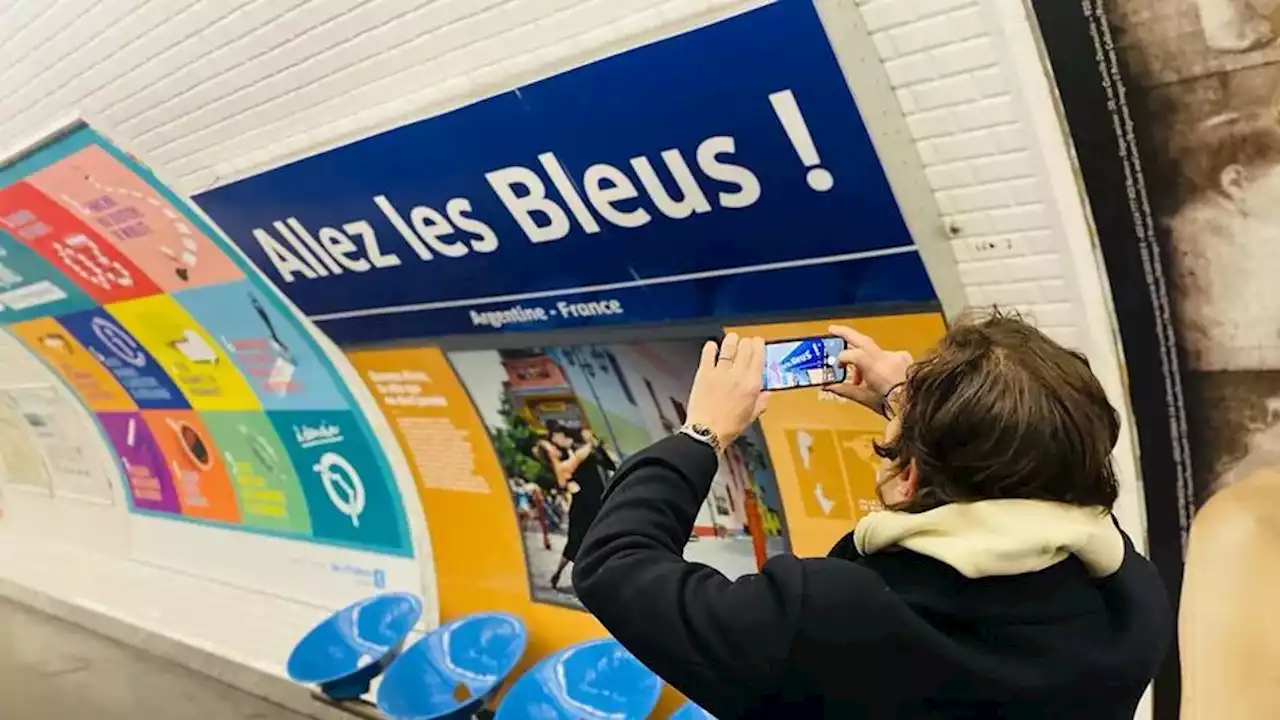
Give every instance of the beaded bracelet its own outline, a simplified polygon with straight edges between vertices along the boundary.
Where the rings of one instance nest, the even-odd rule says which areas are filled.
[[[904,380],[893,385],[885,392],[880,401],[879,406],[879,414],[888,419],[892,419],[891,412],[892,408],[889,403],[889,399],[892,394],[899,389],[904,387],[906,383]]]

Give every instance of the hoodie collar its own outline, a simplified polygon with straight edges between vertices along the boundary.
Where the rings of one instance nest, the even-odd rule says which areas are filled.
[[[863,518],[855,529],[854,540],[860,554],[867,556],[894,545],[944,562],[968,578],[1025,574],[1044,570],[1071,555],[1078,556],[1093,577],[1103,577],[1118,571],[1125,553],[1124,541],[1108,510],[1096,507],[1082,507],[1040,500],[1000,499],[946,505],[921,513],[886,511],[873,513]]]

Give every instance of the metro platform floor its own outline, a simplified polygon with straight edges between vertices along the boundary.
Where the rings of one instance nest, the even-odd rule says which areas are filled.
[[[244,693],[211,678],[20,605],[0,599],[0,718],[7,720],[275,720],[307,720],[304,716]]]

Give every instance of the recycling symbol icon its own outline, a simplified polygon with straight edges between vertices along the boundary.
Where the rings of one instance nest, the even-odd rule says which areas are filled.
[[[359,528],[359,518],[365,509],[366,499],[365,488],[355,467],[343,456],[335,452],[325,452],[312,467],[319,475],[329,498],[339,512],[351,519],[353,527]]]

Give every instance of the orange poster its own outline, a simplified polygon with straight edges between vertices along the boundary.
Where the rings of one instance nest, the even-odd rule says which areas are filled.
[[[775,391],[760,423],[778,479],[793,551],[802,556],[825,555],[837,540],[853,529],[858,519],[880,507],[875,490],[875,469],[878,459],[872,451],[872,441],[881,436],[886,421],[878,415],[854,403],[810,387]],[[727,327],[726,331],[773,340],[826,336],[829,324],[848,325],[874,338],[885,349],[906,350],[919,357],[945,334],[945,322],[939,313],[918,314]]]
[[[480,416],[443,353],[434,347],[352,352],[348,356],[386,416],[414,472],[432,540],[442,622],[471,612],[502,610],[521,616],[530,628],[529,650],[525,656],[525,667],[553,650],[606,634],[591,615],[531,600],[516,513],[499,461]]]
[[[90,409],[96,412],[106,412],[136,410],[136,405],[112,374],[56,320],[46,317],[11,325],[7,328],[51,366],[68,384]]]

